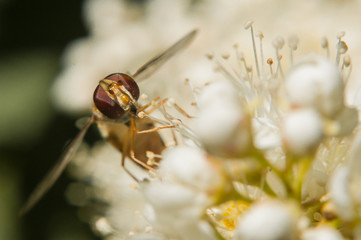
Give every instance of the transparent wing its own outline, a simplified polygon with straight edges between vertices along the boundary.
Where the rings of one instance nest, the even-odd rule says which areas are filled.
[[[92,117],[80,131],[67,147],[54,166],[37,186],[30,196],[25,204],[22,208],[19,214],[22,215],[29,211],[44,195],[51,187],[54,184],[70,161],[79,147],[88,129],[96,120]]]
[[[198,31],[199,30],[195,29],[182,38],[162,53],[159,55],[151,59],[139,68],[133,75],[137,82],[141,81],[145,79],[151,75],[157,70],[167,61],[174,55],[189,45],[194,38]]]

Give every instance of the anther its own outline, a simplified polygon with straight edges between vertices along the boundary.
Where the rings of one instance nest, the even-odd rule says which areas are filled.
[[[256,33],[256,37],[260,38],[261,39],[265,38],[264,37],[263,33],[259,31]]]
[[[229,59],[230,55],[229,53],[223,53],[222,56],[222,58],[226,60]]]
[[[212,60],[214,58],[214,54],[212,53],[206,53],[206,57],[210,60]]]
[[[254,21],[251,20],[247,21],[244,25],[244,27],[247,31],[251,26],[252,28],[252,25]]]
[[[267,64],[272,65],[273,63],[273,59],[272,58],[268,58],[267,60]]]
[[[245,27],[244,25],[245,29],[246,29],[250,28],[251,34],[252,43],[254,55],[255,62],[257,74],[258,77],[260,77],[260,73],[258,61],[257,53],[254,37],[254,32],[252,24],[253,24],[253,21],[248,21],[247,23],[246,21]]]
[[[343,36],[344,37],[345,36],[345,32],[343,31],[339,31],[341,32],[337,33],[336,38],[339,40],[341,40]]]
[[[326,37],[322,37],[321,40],[321,47],[327,50],[326,51],[327,58],[329,58],[329,50],[328,45],[329,47],[328,40]]]
[[[337,47],[339,51],[340,54],[343,54],[347,52],[348,48],[347,44],[343,41],[339,41],[341,42],[337,43]]]
[[[299,41],[299,37],[298,39],[297,35],[292,35],[290,36],[289,36],[288,40],[288,44],[289,48],[293,50],[293,51],[297,50],[298,45]]]
[[[324,48],[328,48],[328,39],[326,37],[322,37],[321,40],[321,47]]]
[[[272,44],[277,50],[278,48],[278,50],[283,48],[284,44],[284,39],[281,37],[280,36],[276,37],[272,42]]]
[[[351,59],[349,55],[347,55],[349,54],[345,55],[343,59],[343,63],[345,67],[349,67],[351,63]]]

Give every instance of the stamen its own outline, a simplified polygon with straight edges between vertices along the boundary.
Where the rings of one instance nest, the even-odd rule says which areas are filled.
[[[232,71],[232,73],[234,73],[236,81],[241,84],[242,80],[244,79],[244,76],[241,70],[241,73],[238,72],[230,61],[229,58],[229,54],[223,54],[223,58],[226,62],[228,66]],[[246,70],[247,72],[247,69]]]
[[[220,56],[222,56],[222,58],[226,60],[229,59],[230,55],[229,53],[224,53]]]
[[[288,41],[288,45],[290,49],[290,60],[292,66],[293,64],[293,52],[297,50],[299,41],[298,37],[295,35],[291,35],[290,37],[289,35]]]
[[[237,72],[229,62],[228,63],[232,70],[232,72],[236,74],[236,76],[232,75],[230,71],[229,71],[221,64],[217,61],[217,62],[220,68],[225,75],[229,77],[229,78],[239,89],[242,93],[244,93],[246,99],[250,99],[251,95],[251,93],[250,86],[244,81],[242,81],[243,78],[237,74]],[[244,57],[243,53],[239,53],[240,58],[240,62],[241,60],[243,62],[246,73],[244,76],[249,80],[253,77],[251,76],[249,76],[249,66],[246,65],[246,61]]]
[[[257,80],[261,79],[259,77],[257,78],[253,78],[253,69],[252,65],[248,64],[250,65],[247,65],[246,69],[247,73],[247,75],[250,75],[250,80],[251,80],[250,82],[254,88],[257,84],[256,85]]]
[[[344,56],[343,60],[343,64],[345,67],[349,67],[351,63],[351,59],[349,55],[348,54]]]
[[[215,62],[217,69],[227,76],[235,85],[236,86],[242,91],[243,90],[243,86],[244,84],[231,74],[217,59],[218,58],[214,58],[213,61]]]
[[[271,78],[273,78],[273,74],[274,76],[273,71],[272,65],[273,63],[273,59],[272,58],[268,58],[267,61],[268,66],[269,64]]]
[[[276,71],[276,76],[279,72],[282,79],[284,78],[284,76],[282,68],[280,61],[282,57],[279,53],[279,49],[280,50],[283,48],[284,44],[284,40],[283,38],[279,36],[273,40],[272,45],[274,46],[276,55],[277,62]]]
[[[210,60],[212,60],[214,56],[214,54],[212,53],[206,53],[206,57]]]
[[[243,54],[239,52],[238,48],[238,44],[234,44],[233,46],[234,48],[237,61],[236,60],[238,67],[238,68],[242,77],[242,79],[248,80],[246,75],[244,72],[243,74],[241,62],[240,60],[242,56],[243,58]]]
[[[324,49],[326,49],[326,55],[328,59],[330,54],[329,51],[329,46],[328,41],[326,37],[322,37],[321,40],[321,47]]]
[[[182,122],[180,122],[178,126],[176,126],[177,129],[180,134],[186,139],[190,139],[196,146],[200,146],[202,145],[198,135],[194,133],[195,132]]]
[[[338,44],[337,48],[338,46],[340,54],[345,54],[347,52],[348,48],[347,44],[343,41],[342,41]]]
[[[262,70],[263,80],[266,80],[266,75],[265,70],[264,61],[263,46],[262,41],[264,37],[263,33],[262,32],[258,32],[256,35],[259,39],[260,50],[261,58],[261,64]]]
[[[338,33],[336,37],[338,40],[338,42],[336,46],[337,51],[336,52],[336,64],[338,67],[340,59],[340,55],[341,55],[343,50],[340,48],[344,48],[343,47],[341,43],[342,42],[342,37],[346,36],[345,35],[345,32],[342,31]],[[346,46],[347,48],[347,45]],[[347,49],[346,50],[347,52]]]
[[[197,106],[198,100],[199,89],[196,90],[198,90],[197,92],[193,85],[191,81],[187,78],[185,80],[185,84],[189,86],[191,90],[192,96],[193,94],[194,100],[195,100],[194,105],[192,105],[192,102],[191,104],[192,106],[196,106]]]
[[[249,72],[247,70],[247,65],[246,60],[244,56],[244,53],[242,52],[238,52],[238,55],[237,53],[240,62],[243,63],[244,67],[244,68],[246,72],[245,77],[246,75],[246,80],[249,80],[247,81],[251,80],[251,76],[249,76]]]
[[[252,72],[253,68],[251,64],[250,64],[248,65],[247,65],[246,69],[249,74],[250,72],[251,76],[251,80],[253,80],[253,70]]]
[[[179,127],[182,122],[181,120],[173,117],[172,116],[170,120],[175,127]],[[172,115],[167,114],[170,116]]]
[[[344,56],[343,61],[342,68],[342,72],[344,72],[345,74],[343,78],[344,83],[346,84],[348,82],[350,75],[352,71],[352,65],[350,56],[348,54]],[[349,70],[346,72],[344,71],[347,70],[343,68],[347,68]]]
[[[183,137],[192,140],[195,145],[200,146],[201,146],[200,141],[197,135],[179,119],[177,119],[168,113],[165,109],[163,105],[158,105],[160,104],[156,105],[157,109],[161,112],[163,116],[168,122],[162,120],[149,115],[146,115],[146,117],[152,120],[164,125],[168,125],[170,124],[174,126]]]
[[[336,38],[339,39],[340,42],[341,40],[345,35],[345,32],[343,31],[339,31],[341,32],[337,33]]]
[[[340,41],[337,45],[337,52],[339,53],[339,57],[341,57],[341,55],[346,53],[348,49],[348,48],[347,44],[343,41]],[[342,67],[341,68],[342,70]]]
[[[257,76],[260,77],[259,65],[258,63],[256,47],[254,37],[253,23],[253,21],[248,21],[244,26],[244,27],[247,31],[248,28],[250,28],[252,41],[253,48],[255,61],[256,68],[257,72]]]

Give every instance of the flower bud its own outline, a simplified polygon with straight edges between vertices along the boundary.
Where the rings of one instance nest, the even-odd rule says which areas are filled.
[[[200,95],[199,104],[200,111],[198,116],[194,122],[194,128],[205,148],[210,153],[218,156],[227,157],[238,157],[244,154],[250,150],[251,140],[251,126],[250,119],[246,113],[244,112],[236,90],[230,83],[224,82],[217,82],[206,87]]]
[[[237,227],[235,231],[236,239],[249,240],[281,240],[286,239],[291,240],[296,239],[297,232],[296,227],[296,215],[292,210],[290,206],[284,203],[276,201],[270,201],[253,205],[247,210],[243,213],[238,223]]]
[[[282,136],[284,144],[286,150],[292,153],[299,155],[303,155],[308,153],[316,149],[321,141],[323,136],[323,125],[321,117],[317,112],[312,109],[298,109],[290,112],[284,117],[282,127]]]
[[[285,80],[285,86],[289,101],[293,107],[312,107],[317,109],[322,114],[328,117],[332,117],[340,111],[344,105],[343,102],[343,92],[344,88],[341,76],[335,64],[331,62],[326,58],[314,55],[311,55],[293,66]]]
[[[302,236],[302,240],[342,240],[343,238],[341,234],[335,229],[326,226],[322,226],[322,227],[315,228],[306,230],[303,234]]]

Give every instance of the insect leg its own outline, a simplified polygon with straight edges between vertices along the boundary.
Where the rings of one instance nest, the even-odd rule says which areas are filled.
[[[138,107],[137,113],[143,112],[148,115],[152,113],[153,112],[158,109],[158,105],[159,107],[162,103],[163,104],[169,100],[167,98],[162,100],[163,101],[159,101],[161,100],[160,97],[156,97],[156,98],[152,100],[152,101],[145,105],[139,108]],[[153,105],[153,107],[151,109],[147,110],[146,109],[151,106]]]
[[[139,180],[126,168],[125,163],[125,158],[127,157],[128,149],[129,138],[131,129],[129,127],[125,138],[124,141],[122,148],[122,152],[121,163],[122,168],[124,169],[131,178],[137,182],[139,182]]]
[[[150,129],[142,130],[138,130],[135,123],[133,119],[131,119],[132,124],[134,131],[138,134],[149,133],[157,131],[162,129],[166,129],[175,128],[175,126],[171,125],[156,127]]]
[[[190,115],[182,108],[176,103],[171,104],[174,106],[176,110],[184,116],[188,118],[194,118],[194,117]],[[165,99],[159,103],[160,107],[162,108],[165,113],[167,113],[166,108],[165,110],[165,106],[164,104],[170,99]],[[169,115],[168,116],[169,118]]]
[[[130,119],[131,123],[131,126],[130,126],[128,131],[130,132],[130,142],[129,157],[135,162],[145,168],[151,171],[154,171],[154,169],[148,165],[137,158],[135,157],[134,148],[134,133],[136,128],[135,125],[134,118],[131,117]]]
[[[152,113],[153,112],[158,109],[158,106],[152,106],[154,107],[148,110],[143,112],[146,113],[148,115]],[[156,104],[161,105],[168,101],[167,97],[166,99],[164,99],[158,103]],[[152,102],[154,103],[154,99]]]
[[[153,103],[160,100],[160,97],[157,97],[148,103],[138,108],[137,112],[143,111],[152,105],[153,105]]]
[[[175,103],[174,105],[177,110],[183,115],[188,118],[194,118],[194,117],[190,115],[183,109],[177,104]]]

